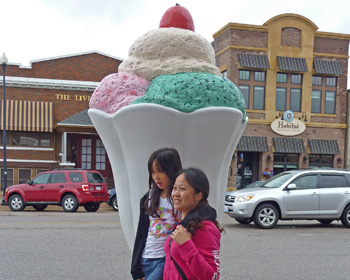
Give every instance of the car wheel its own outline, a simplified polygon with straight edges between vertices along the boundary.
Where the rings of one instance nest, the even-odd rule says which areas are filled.
[[[329,219],[321,219],[317,221],[321,222],[319,223],[326,225],[330,224],[335,220]]]
[[[115,211],[118,211],[118,205],[116,196],[114,196],[111,200],[111,205]]]
[[[11,196],[8,202],[9,206],[12,211],[21,211],[25,208],[25,204],[22,197],[20,195],[16,194]]]
[[[261,204],[256,210],[254,214],[254,222],[256,226],[262,229],[270,229],[274,227],[277,223],[279,219],[279,214],[277,209],[274,205],[270,204]]]
[[[65,195],[62,201],[62,206],[64,210],[64,211],[69,212],[73,212],[77,211],[78,207],[79,207],[77,199],[74,195]]]
[[[38,211],[42,211],[46,209],[47,207],[47,205],[39,204],[41,205],[33,205],[33,208],[37,210]]]
[[[236,221],[241,224],[249,224],[253,221],[251,219],[241,218],[235,218]]]
[[[341,217],[341,221],[344,226],[348,228],[350,228],[350,206],[347,206],[344,211]]]
[[[87,203],[89,204],[85,204],[84,207],[87,212],[95,212],[100,208],[100,204],[98,203]]]

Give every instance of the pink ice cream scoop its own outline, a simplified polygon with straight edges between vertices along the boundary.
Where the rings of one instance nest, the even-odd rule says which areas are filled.
[[[141,77],[135,74],[129,73],[120,72],[118,73],[110,74],[104,78],[94,92],[90,100],[89,107],[101,110],[107,113],[114,113],[123,107],[129,104],[136,99],[144,95],[150,83],[147,79]]]

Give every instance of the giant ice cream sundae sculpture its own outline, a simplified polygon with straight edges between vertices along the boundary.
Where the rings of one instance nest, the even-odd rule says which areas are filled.
[[[211,186],[209,202],[217,211],[219,221],[222,216],[229,166],[234,150],[244,130],[247,121],[243,97],[235,85],[227,79],[221,77],[219,70],[215,65],[214,50],[208,41],[194,32],[193,20],[187,9],[179,5],[167,10],[161,21],[159,29],[150,31],[138,38],[129,50],[129,56],[119,67],[119,73],[106,76],[91,97],[89,115],[106,148],[112,166],[117,194],[122,228],[129,247],[131,250],[136,232],[139,213],[139,200],[148,188],[148,179],[147,162],[150,155],[154,150],[164,147],[172,147],[178,149],[184,167],[192,166],[200,168],[207,174]]]

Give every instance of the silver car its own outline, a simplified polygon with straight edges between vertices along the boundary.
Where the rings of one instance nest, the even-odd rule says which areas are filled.
[[[340,220],[345,227],[350,228],[350,171],[334,169],[310,169],[306,170],[294,170],[281,173],[267,180],[257,188],[240,190],[226,193],[224,212],[237,220],[240,224],[247,224],[253,221],[258,228],[267,229],[273,228],[279,220],[293,220],[297,219],[312,220],[317,220],[324,224],[329,224],[335,220]]]

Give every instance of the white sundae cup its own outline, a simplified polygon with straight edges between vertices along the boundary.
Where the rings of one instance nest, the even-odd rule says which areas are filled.
[[[222,218],[229,166],[236,146],[246,126],[248,119],[242,122],[243,114],[239,109],[224,107],[210,107],[197,110],[191,113],[184,113],[174,109],[155,104],[137,104],[126,106],[111,115],[100,110],[94,109],[89,109],[88,113],[107,151],[112,167],[117,195],[120,219],[125,238],[130,249],[132,250],[137,229],[140,210],[139,200],[148,190],[148,176],[147,163],[152,152],[160,148],[169,147],[177,149],[181,157],[183,168],[196,167],[201,169],[207,174],[210,184],[209,204],[216,209],[219,222]]]

